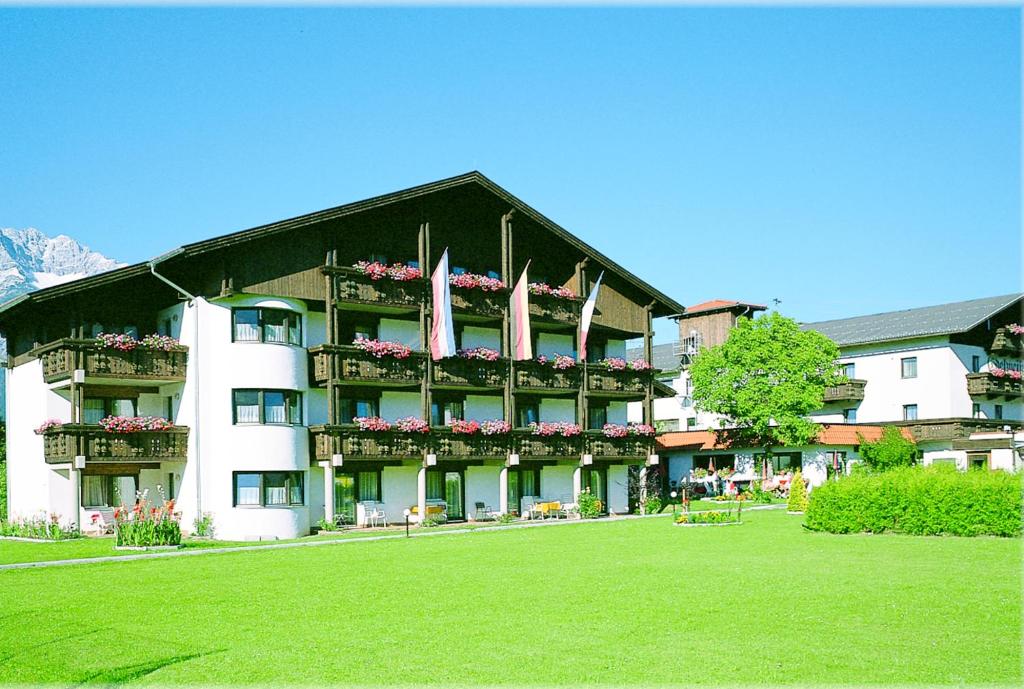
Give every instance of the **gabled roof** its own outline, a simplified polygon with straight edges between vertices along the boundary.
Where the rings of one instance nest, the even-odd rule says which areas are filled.
[[[689,450],[702,451],[740,449],[745,447],[739,444],[730,444],[727,439],[727,430],[722,438],[713,430],[690,431],[665,433],[657,438],[658,450]],[[861,436],[865,441],[874,442],[881,438],[884,426],[874,425],[842,424],[823,424],[813,445],[838,446],[857,446],[861,444]],[[900,432],[909,440],[913,439],[909,428],[902,427]]]
[[[666,343],[653,345],[653,360],[651,363],[654,368],[666,371],[677,370],[680,366],[680,357],[674,353],[675,343]],[[641,347],[627,349],[627,360],[631,361],[643,358],[645,350]]]
[[[815,330],[829,337],[841,346],[845,346],[967,332],[1024,298],[1022,292],[1006,295],[842,319],[802,324],[803,330]]]
[[[253,240],[267,237],[317,223],[335,219],[399,202],[462,186],[475,185],[483,188],[589,257],[594,261],[631,284],[656,302],[656,315],[665,316],[681,313],[685,310],[683,306],[581,240],[478,172],[472,172],[336,207],[327,209],[185,245],[164,255],[169,258],[181,259],[196,256]],[[33,292],[19,297],[0,305],[0,315],[24,301],[40,301],[89,288],[95,285],[126,278],[148,271],[148,263],[141,263]]]
[[[687,308],[682,317],[710,312],[736,309],[737,308],[746,308],[752,311],[757,311],[766,310],[767,306],[731,300],[713,299]]]

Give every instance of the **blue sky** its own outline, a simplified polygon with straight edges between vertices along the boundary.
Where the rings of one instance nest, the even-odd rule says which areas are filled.
[[[778,297],[781,311],[806,322],[1011,292],[1021,287],[1020,12],[1016,8],[924,9],[835,8],[526,9],[98,10],[0,9],[0,224],[68,234],[109,256],[131,263],[196,240],[477,169],[684,304],[722,297],[766,303]]]

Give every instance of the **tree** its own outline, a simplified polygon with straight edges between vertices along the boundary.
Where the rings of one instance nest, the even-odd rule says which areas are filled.
[[[695,405],[698,409],[727,416],[736,426],[720,433],[733,443],[738,441],[764,449],[767,459],[773,445],[803,446],[815,438],[819,427],[806,417],[822,407],[825,388],[842,383],[837,363],[839,351],[834,341],[815,331],[803,331],[795,321],[774,312],[755,320],[744,318],[740,319],[723,344],[701,351],[694,360],[690,370]]]
[[[789,497],[787,510],[791,512],[803,512],[807,509],[808,499],[806,484],[799,469],[795,473],[791,480]]]
[[[918,452],[916,444],[913,440],[906,438],[900,428],[893,426],[888,426],[883,429],[881,437],[877,441],[867,442],[859,433],[860,447],[860,456],[873,471],[884,471],[913,464],[917,457]]]

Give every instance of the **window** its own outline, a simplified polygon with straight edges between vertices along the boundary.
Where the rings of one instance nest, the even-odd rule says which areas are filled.
[[[972,453],[967,456],[969,469],[978,469],[987,470],[989,466],[989,457],[988,453]]]
[[[169,421],[173,422],[173,412],[174,408],[173,403],[173,396],[168,395],[164,397],[164,418]]]
[[[698,455],[693,458],[692,465],[694,469],[701,469],[710,470],[712,463],[716,470],[726,467],[734,468],[735,460],[735,455],[731,454],[725,454],[721,455]]]
[[[770,465],[775,473],[786,471],[793,472],[802,468],[802,455],[799,451],[792,453],[772,453]],[[764,453],[755,453],[755,468],[761,467],[765,459]]]
[[[431,425],[438,426],[444,426],[455,420],[464,420],[464,402],[460,399],[434,399],[431,404]]]
[[[83,404],[82,413],[82,422],[88,424],[97,424],[103,418],[109,416],[136,416],[136,400],[131,398],[108,398],[86,397]]]
[[[668,419],[664,420],[656,420],[654,423],[657,433],[679,431],[680,429],[680,424],[679,419]]]
[[[697,422],[697,417],[688,417],[686,420],[686,427],[689,429],[696,428]]]
[[[509,468],[508,475],[508,507],[511,512],[519,514],[521,510],[523,498],[539,496],[539,468]]]
[[[1003,404],[994,404],[994,419],[1003,419]]]
[[[843,413],[844,423],[856,423],[856,418],[857,410],[854,408],[844,409]]]
[[[905,379],[913,378],[917,377],[917,357],[907,357],[901,359],[901,377]]]
[[[116,507],[122,505],[134,505],[136,498],[137,483],[135,475],[83,475],[81,488],[82,492],[81,498],[83,507]]]
[[[596,337],[588,339],[587,344],[587,362],[594,363],[606,358],[607,344],[605,338]]]
[[[233,418],[235,424],[302,424],[302,394],[296,391],[284,390],[233,390]]]
[[[517,427],[528,427],[531,423],[539,423],[539,405],[536,403],[519,403],[517,410]]]
[[[849,379],[855,378],[855,363],[840,363],[840,371],[842,375]]]
[[[906,405],[903,405],[903,420],[907,421],[918,420],[918,405],[914,404],[910,404]]]
[[[982,418],[981,406],[980,403],[972,403],[972,417],[977,419],[978,418]]]
[[[302,472],[235,472],[234,477],[234,506],[291,506],[304,504],[304,485]]]
[[[340,514],[345,514],[353,523],[356,518],[356,505],[360,502],[382,502],[382,477],[380,468],[356,471],[335,470],[335,513]]]
[[[971,372],[976,373],[980,372],[981,363],[980,362],[980,355],[972,355],[971,364]]]
[[[355,418],[379,416],[378,403],[377,399],[363,398],[343,398],[339,400],[340,422],[346,424],[353,423]]]
[[[592,430],[601,430],[607,422],[607,404],[604,405],[590,405],[588,408],[588,413],[589,421],[588,428]]]
[[[348,344],[353,342],[358,339],[377,339],[378,335],[378,327],[376,323],[364,322],[355,322],[344,320],[339,325],[339,343]]]
[[[280,309],[254,308],[239,308],[233,310],[233,342],[261,342],[298,345],[302,345],[301,326],[301,315],[291,311]]]

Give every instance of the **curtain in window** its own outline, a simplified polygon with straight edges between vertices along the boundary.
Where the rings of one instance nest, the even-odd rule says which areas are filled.
[[[131,399],[112,399],[110,406],[112,415],[117,416],[136,416],[135,400]]]
[[[263,393],[264,401],[264,415],[265,423],[287,423],[287,419],[285,401],[285,396],[283,392],[267,391]]]
[[[93,398],[85,398],[82,413],[82,419],[85,424],[97,424],[101,419],[105,417],[105,407],[103,399]]]
[[[268,473],[264,475],[264,505],[288,505],[287,482],[287,474],[279,473]]]
[[[296,345],[301,345],[301,316],[298,314],[288,314],[288,343]]]
[[[236,423],[259,423],[259,410],[258,393],[255,391],[235,391],[234,395],[235,413],[235,417]]]
[[[537,479],[537,472],[534,470],[526,470],[521,472],[520,471],[521,489],[521,497],[530,496],[539,496],[539,487]]]
[[[304,504],[304,496],[302,474],[300,473],[292,473],[289,485],[289,503],[293,505],[300,505]]]
[[[118,476],[113,479],[113,496],[112,494],[113,503],[117,505],[134,505],[137,498],[137,487],[135,477],[131,476]]]
[[[377,472],[372,471],[370,472],[365,471],[358,473],[359,501],[379,501],[378,484]]]
[[[443,500],[445,495],[444,486],[444,478],[442,473],[438,471],[428,471],[426,478],[426,498],[432,500]]]
[[[287,343],[288,327],[287,323],[288,317],[288,313],[281,311],[270,311],[268,310],[263,312],[263,326],[264,342],[279,343]]]
[[[236,502],[237,505],[260,505],[260,474],[236,474],[235,478]]]
[[[591,407],[589,410],[589,429],[602,429],[607,422],[607,409],[604,407]]]
[[[88,507],[107,507],[112,506],[112,481],[110,476],[82,476],[83,496],[83,506]]]
[[[302,422],[301,395],[297,393],[290,393],[288,396],[288,423],[301,424]]]
[[[257,342],[260,340],[259,321],[259,312],[255,309],[237,309],[233,312],[234,318],[234,337],[235,341],[244,342]]]

